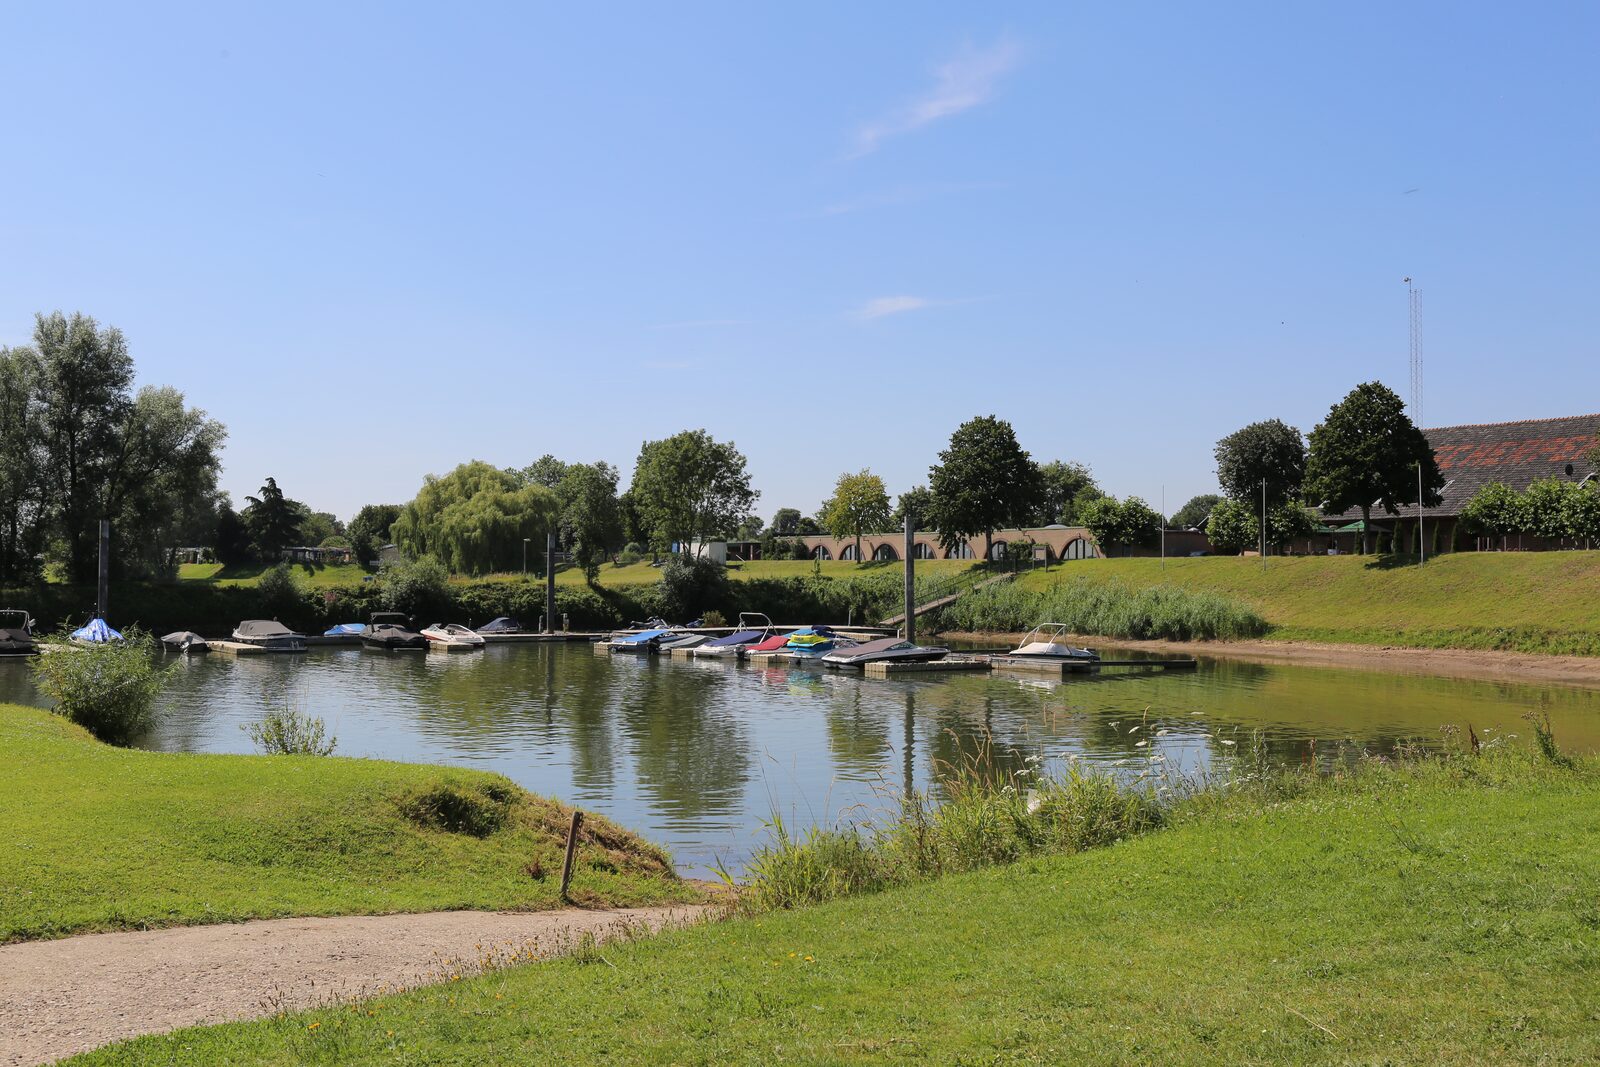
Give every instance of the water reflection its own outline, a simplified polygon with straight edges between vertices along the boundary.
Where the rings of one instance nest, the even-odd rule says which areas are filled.
[[[1210,663],[1191,673],[1106,672],[1065,681],[1014,675],[942,675],[876,680],[806,668],[595,655],[584,645],[500,645],[472,655],[391,654],[333,648],[293,657],[202,657],[175,662],[157,728],[141,743],[165,751],[249,751],[241,726],[274,708],[295,707],[326,719],[342,754],[468,765],[497,770],[534,789],[600,810],[672,848],[684,870],[701,873],[719,860],[737,867],[774,813],[797,825],[885,809],[900,790],[936,788],[941,774],[986,750],[999,767],[1016,770],[1032,759],[1055,765],[1068,758],[1125,771],[1199,772],[1258,741],[1268,760],[1280,765],[1321,763],[1418,739],[1433,744],[1442,725],[1472,726],[1481,737],[1523,732],[1525,710],[1547,710],[1565,747],[1600,749],[1600,694],[1586,690],[1229,662]],[[0,661],[0,700],[40,704],[25,663]]]

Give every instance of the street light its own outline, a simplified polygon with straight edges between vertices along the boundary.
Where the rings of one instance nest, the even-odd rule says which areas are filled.
[[[528,546],[531,540],[530,538],[522,538],[523,548],[523,565],[522,569],[525,577],[527,573],[527,558]]]

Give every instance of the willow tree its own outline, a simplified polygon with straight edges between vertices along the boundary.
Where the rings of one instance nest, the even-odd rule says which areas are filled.
[[[518,472],[500,469],[481,461],[471,461],[442,476],[428,475],[416,498],[402,508],[391,529],[395,544],[412,557],[433,556],[454,573],[477,574],[518,569],[524,557],[524,540],[542,548],[547,532],[552,530],[561,510],[556,495],[548,488],[527,483]]]

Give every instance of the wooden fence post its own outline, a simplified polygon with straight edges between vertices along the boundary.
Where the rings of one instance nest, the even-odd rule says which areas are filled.
[[[573,870],[578,837],[583,817],[582,810],[574,809],[570,824],[560,885],[560,899],[566,903],[570,903],[568,892]]]

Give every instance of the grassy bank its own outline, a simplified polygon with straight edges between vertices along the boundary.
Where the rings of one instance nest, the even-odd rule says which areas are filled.
[[[1266,560],[1224,557],[1171,559],[1108,559],[1068,564],[1029,574],[1018,582],[1019,589],[1042,592],[1076,580],[1092,583],[1122,583],[1136,589],[1160,585],[1230,598],[1258,612],[1271,626],[1270,638],[1434,648],[1495,649],[1555,654],[1600,655],[1600,601],[1592,592],[1600,586],[1600,552],[1448,553],[1420,565],[1370,557],[1273,557]]]
[[[1564,769],[1523,751],[1416,766],[1379,767],[1290,789],[1245,790],[1173,814],[1166,828],[1072,855],[1048,855],[820,905],[698,928],[345,1008],[147,1038],[82,1058],[94,1064],[666,1062],[687,1063],[1590,1063],[1600,1056],[1593,1002],[1600,993],[1600,773],[1591,761]]]
[[[276,916],[399,912],[457,908],[542,908],[554,906],[569,809],[527,793],[500,776],[435,767],[339,758],[167,754],[106,747],[63,719],[37,709],[0,704],[0,942],[103,929],[122,929]],[[587,819],[573,896],[599,903],[631,904],[688,899],[693,891],[673,878],[664,853],[596,815]]]

